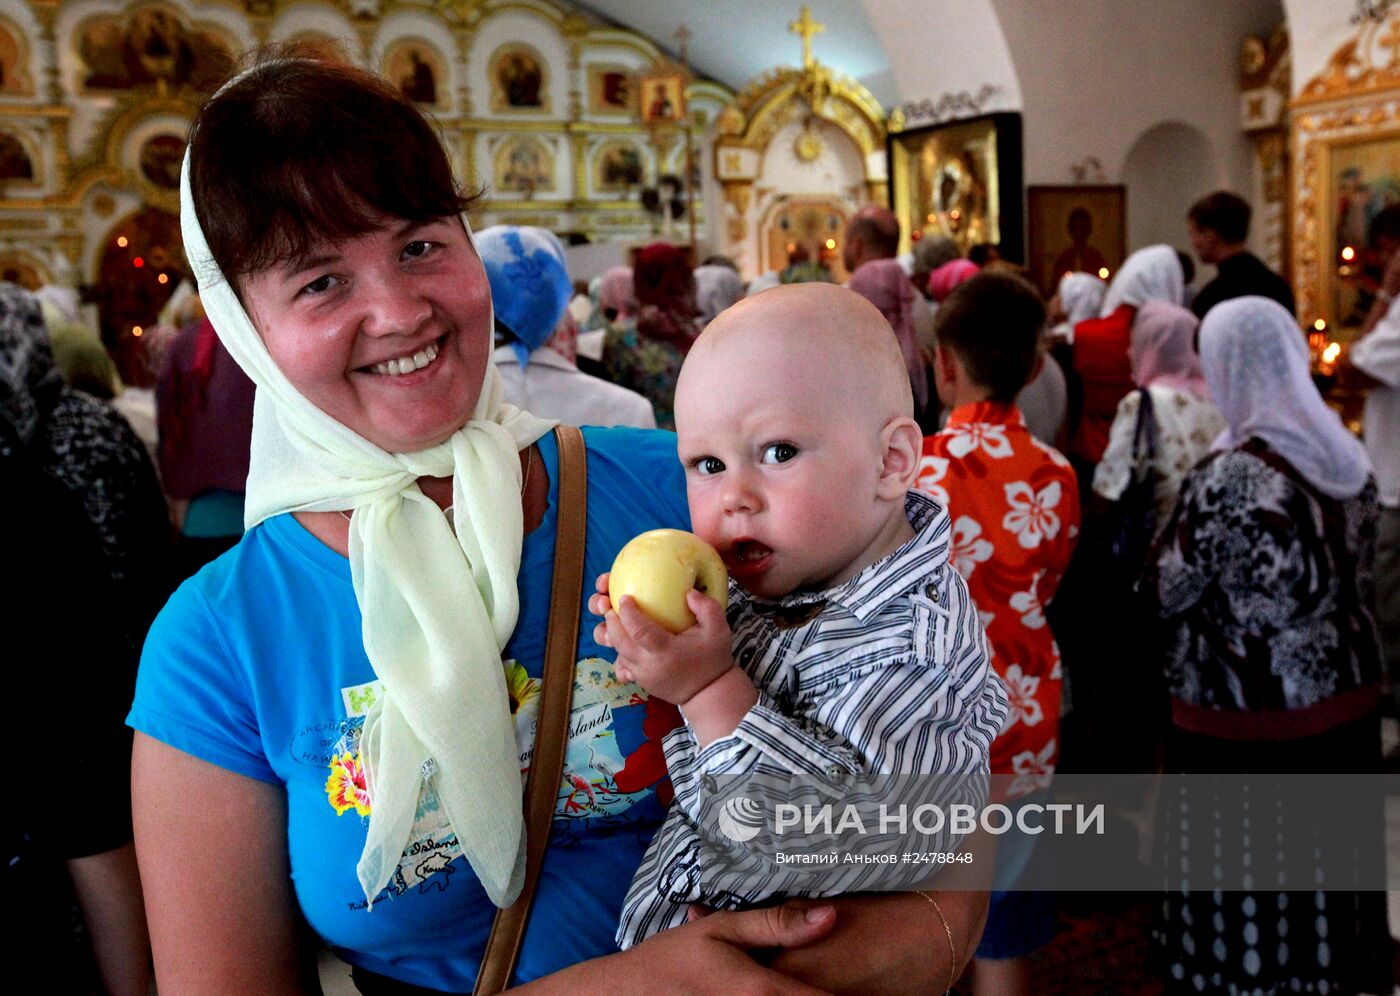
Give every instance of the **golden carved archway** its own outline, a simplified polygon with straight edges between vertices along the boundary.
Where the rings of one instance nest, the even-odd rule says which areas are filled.
[[[755,79],[725,107],[717,120],[713,153],[715,174],[723,187],[726,205],[726,241],[731,248],[746,245],[754,259],[764,254],[754,245],[760,233],[752,231],[749,216],[765,155],[775,136],[790,124],[808,122],[794,143],[794,154],[799,161],[821,156],[821,140],[811,126],[816,120],[829,123],[850,138],[862,158],[861,193],[865,202],[883,202],[889,196],[885,153],[886,123],[882,106],[860,83],[823,65],[811,55],[811,36],[821,30],[804,6],[803,17],[789,28],[803,37],[803,67],[778,67]]]

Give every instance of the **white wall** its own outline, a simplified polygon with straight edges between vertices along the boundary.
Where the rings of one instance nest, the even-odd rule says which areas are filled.
[[[1200,128],[1178,121],[1157,124],[1142,134],[1128,151],[1120,175],[1129,192],[1127,208],[1127,237],[1129,250],[1159,243],[1167,243],[1189,251],[1185,230],[1184,215],[1190,204],[1222,185],[1220,164],[1210,142]],[[1247,187],[1236,187],[1244,195],[1251,193]]]
[[[1017,71],[996,14],[989,0],[862,0],[866,14],[884,47],[890,63],[890,73],[901,105],[929,100],[935,103],[945,95],[976,94],[985,86],[995,87],[995,92],[981,109],[984,113],[1020,110],[1023,99]]]
[[[1344,43],[1356,35],[1357,26],[1350,22],[1356,10],[1356,3],[1339,0],[1282,0],[1287,16],[1290,33],[1290,49],[1293,76],[1292,89],[1294,96],[1315,76],[1324,69],[1332,54]]]
[[[1252,193],[1251,148],[1239,125],[1239,50],[1246,34],[1268,34],[1284,20],[1280,0],[1174,0],[993,0],[1019,75],[1023,97],[1026,182],[1032,184],[1074,183],[1072,167],[1091,157],[1098,159],[1107,180],[1128,185],[1129,250],[1160,240],[1185,245],[1184,214],[1194,198],[1217,187]]]
[[[1245,34],[1268,34],[1285,20],[1280,0],[864,0],[865,10],[887,50],[901,104],[937,101],[944,93],[977,92],[985,83],[1001,88],[982,110],[1019,110],[1023,113],[1025,182],[1032,185],[1076,183],[1072,168],[1092,157],[1101,164],[1105,182],[1129,184],[1129,249],[1162,239],[1185,246],[1184,213],[1196,195],[1221,187],[1252,193],[1251,149],[1240,127],[1238,53]],[[1340,0],[1288,0],[1288,7],[1326,8],[1344,21],[1353,6]]]

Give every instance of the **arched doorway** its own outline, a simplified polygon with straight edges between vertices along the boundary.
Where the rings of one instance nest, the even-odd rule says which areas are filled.
[[[1123,169],[1123,181],[1128,190],[1127,221],[1128,247],[1130,251],[1153,244],[1181,245],[1186,239],[1185,215],[1188,208],[1195,200],[1223,184],[1210,141],[1197,126],[1177,121],[1156,124],[1138,136],[1128,151]]]
[[[161,209],[146,207],[122,219],[107,233],[99,263],[96,283],[102,338],[113,356],[123,381],[134,386],[151,386],[156,374],[142,339],[146,331],[155,326],[159,312],[182,279],[184,268],[178,217]]]

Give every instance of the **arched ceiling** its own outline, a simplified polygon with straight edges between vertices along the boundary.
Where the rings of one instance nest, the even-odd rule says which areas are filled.
[[[1001,90],[991,109],[1020,109],[1025,86],[1046,86],[1046,81],[1019,79],[1017,43],[1059,49],[1074,45],[1056,30],[1057,16],[1040,0],[807,0],[814,18],[827,26],[814,42],[818,59],[863,83],[887,109],[990,82]],[[699,71],[740,91],[750,79],[779,64],[799,64],[801,44],[786,26],[798,17],[802,0],[762,3],[744,0],[565,0],[602,18],[639,31],[674,52],[674,32],[682,22],[693,33],[688,45],[691,64]],[[1226,21],[1266,36],[1287,17],[1303,29],[1319,18],[1339,21],[1335,8],[1347,0],[1232,0],[1228,16],[1211,0],[1184,0],[1203,26]],[[1146,34],[1162,4],[1178,0],[1074,0],[1073,19],[1095,23],[1139,23]],[[1100,53],[1105,62],[1133,61],[1132,51],[1109,47]],[[1239,38],[1219,39],[1224,57],[1234,60]],[[1036,24],[1029,41],[1024,31],[1003,31],[1008,22]],[[1329,36],[1319,46],[1329,54],[1338,43]],[[1306,44],[1295,37],[1295,49]]]
[[[740,91],[753,78],[779,64],[800,65],[801,41],[787,28],[799,15],[803,0],[781,0],[777,3],[757,3],[752,0],[705,0],[704,4],[674,0],[575,0],[574,6],[641,33],[675,54],[674,32],[683,23],[691,33],[687,53],[693,69]],[[865,5],[847,0],[806,0],[814,20],[825,25],[825,30],[814,37],[813,52],[821,62],[862,83],[887,108],[899,99],[884,46],[866,14]]]

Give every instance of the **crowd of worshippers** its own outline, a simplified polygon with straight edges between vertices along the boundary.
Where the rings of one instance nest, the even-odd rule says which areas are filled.
[[[1380,731],[1400,666],[1400,205],[1384,209],[1371,221],[1366,322],[1336,370],[1337,384],[1367,394],[1363,445],[1322,398],[1287,283],[1247,250],[1249,205],[1220,192],[1193,205],[1183,227],[1198,263],[1217,272],[1193,295],[1190,256],[1167,244],[1138,249],[1107,282],[1088,272],[1064,273],[1048,303],[994,245],[963,254],[950,237],[924,236],[901,258],[898,222],[886,209],[862,209],[843,236],[848,288],[875,304],[899,343],[925,439],[917,486],[950,511],[952,558],[976,601],[1011,710],[991,753],[992,773],[1015,776],[1021,804],[1044,798],[1056,770],[1375,772],[1383,767]],[[123,388],[98,339],[82,325],[71,292],[0,287],[0,430],[13,571],[23,575],[7,610],[61,647],[65,675],[38,659],[21,668],[20,742],[50,744],[41,767],[20,776],[23,804],[7,807],[8,883],[45,908],[11,938],[32,951],[62,950],[45,925],[74,904],[84,913],[92,960],[50,958],[53,971],[96,972],[110,992],[143,992],[150,981],[140,888],[132,855],[125,718],[145,630],[175,586],[241,537],[256,392],[184,286],[146,342],[157,385],[152,398]],[[572,278],[561,241],[543,229],[501,226],[474,233],[495,299],[495,360],[510,404],[570,424],[673,428],[677,376],[701,330],[735,302],[784,284],[834,280],[832,261],[797,250],[785,267],[746,283],[731,260],[714,255],[695,267],[686,248],[656,242],[586,283]],[[1390,943],[1382,895],[1327,890],[1286,907],[1267,894],[1220,899],[1182,889],[1165,894],[1153,928],[1163,982],[1192,991],[1389,991]],[[1056,936],[1054,896],[1015,890],[1030,861],[1034,837],[1003,840],[989,917],[973,972],[977,992],[1029,991],[1028,956]],[[72,727],[55,735],[45,703],[58,699]]]

